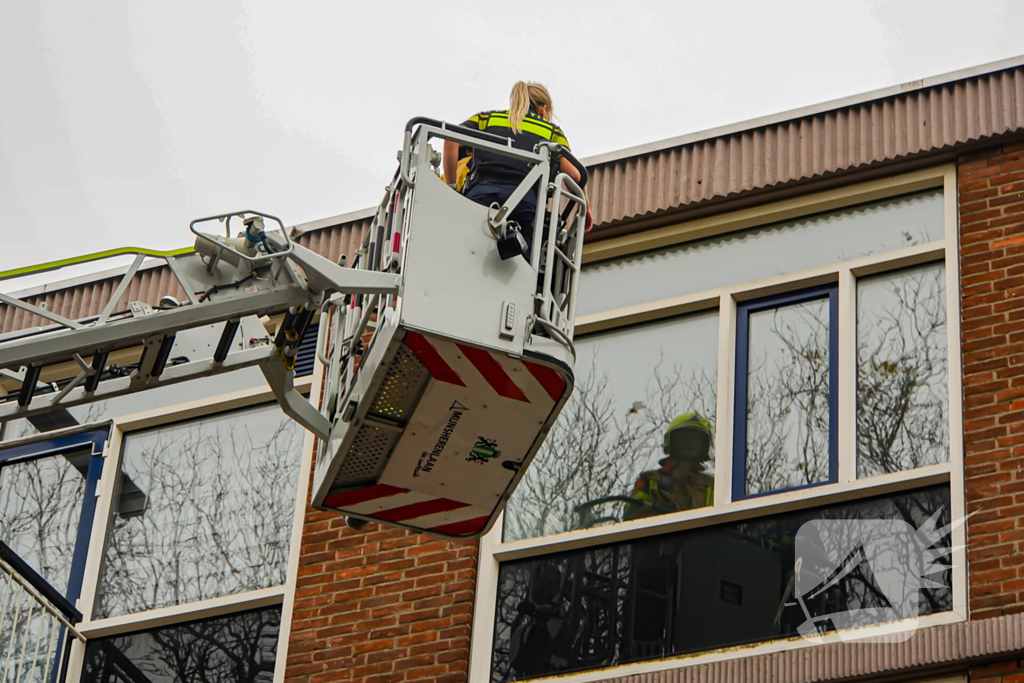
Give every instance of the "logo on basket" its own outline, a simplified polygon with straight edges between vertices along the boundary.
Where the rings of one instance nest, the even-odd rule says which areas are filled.
[[[465,411],[470,410],[458,401],[454,401],[449,409],[452,412],[431,452],[424,451],[420,457],[412,476],[417,478],[422,474],[432,472],[435,464],[443,453]]]
[[[500,457],[501,453],[495,440],[488,439],[479,435],[475,444],[471,450],[470,455],[466,460],[468,462],[475,462],[481,464]]]

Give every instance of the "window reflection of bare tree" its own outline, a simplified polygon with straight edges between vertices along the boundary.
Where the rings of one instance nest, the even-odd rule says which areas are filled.
[[[828,299],[774,310],[768,332],[773,339],[769,344],[773,352],[751,348],[748,374],[746,480],[747,493],[759,493],[821,482],[828,479],[829,357]]]
[[[58,456],[51,456],[9,464],[0,469],[0,539],[6,543],[58,590],[64,591],[67,586],[86,483],[84,474],[71,464],[72,459],[83,471],[88,465],[89,453],[84,452]],[[39,433],[27,420],[17,420],[8,424],[4,434],[6,440],[35,435]],[[95,404],[83,413],[83,421],[98,421],[103,413],[102,404]]]
[[[280,627],[280,610],[272,608],[168,627],[135,635],[110,638],[89,644],[83,681],[89,683],[136,683],[130,673],[110,676],[112,669],[136,669],[152,683],[269,683],[273,678],[276,645]],[[131,661],[127,667],[118,651]]]
[[[86,483],[84,478],[68,460],[61,456],[51,456],[22,462],[9,464],[0,469],[0,539],[6,543],[59,591],[64,591],[67,586]],[[89,458],[87,453],[80,457]]]
[[[115,517],[106,557],[99,614],[109,616],[205,599],[284,583],[302,435],[298,426],[275,407],[170,427],[130,437],[125,446],[124,470],[149,498],[144,514],[127,518]]]
[[[927,267],[867,281],[861,289],[857,332],[858,346],[857,413],[858,477],[871,476],[943,462],[948,458],[948,424],[946,324],[944,273],[942,267]],[[829,331],[825,312],[807,308],[791,313],[789,322],[777,312],[769,330],[784,352],[771,361],[767,353],[752,355],[748,389],[747,492],[756,493],[826,481],[828,477],[829,393]]]
[[[680,412],[695,410],[715,421],[715,378],[702,369],[687,370],[678,365],[668,366],[663,354],[652,370],[643,396],[620,396],[609,382],[608,372],[599,370],[605,360],[595,353],[589,367],[577,368],[581,379],[535,460],[509,503],[505,518],[505,536],[508,541],[569,530],[575,522],[574,508],[581,503],[606,496],[628,494],[641,471],[655,465],[660,456],[665,428]]]
[[[861,292],[862,303],[858,323],[858,407],[857,416],[858,476],[868,476],[904,470],[947,461],[949,448],[947,383],[948,379],[944,270],[940,265],[910,271],[872,283],[869,290]],[[864,305],[869,295],[874,305]]]

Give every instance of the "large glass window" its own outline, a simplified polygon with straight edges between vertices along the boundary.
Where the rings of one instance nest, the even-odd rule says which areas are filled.
[[[576,388],[540,452],[511,499],[505,515],[505,540],[515,540],[710,505],[713,501],[714,463],[713,437],[716,406],[718,316],[716,311],[577,339]]]
[[[946,266],[956,256],[941,188],[740,231],[585,267],[578,311],[583,316],[662,301],[666,317],[687,296],[692,303],[719,300],[718,310],[635,324],[632,309],[620,328],[578,336],[574,391],[505,511],[502,543],[487,551],[500,560],[493,632],[492,680],[520,680],[904,620],[953,610],[952,545],[948,520],[964,515],[962,498],[949,495],[959,463],[959,416],[950,412],[959,367],[947,359],[956,313],[947,309]],[[615,319],[603,315],[580,324],[615,325]],[[648,516],[650,524],[626,524]]]
[[[109,535],[95,619],[180,604],[277,585],[284,583],[304,431],[275,404],[126,435],[123,448],[119,487],[130,479],[144,500],[115,515]]]
[[[577,314],[585,315],[804,270],[940,240],[944,237],[943,193],[939,189],[753,229],[587,267],[582,272]]]
[[[949,549],[949,489],[946,485],[911,492],[578,550],[504,563],[499,571],[491,681],[520,680],[723,647],[877,624],[952,610],[952,574],[948,558],[940,551]]]
[[[82,576],[95,505],[95,492],[102,468],[102,451],[108,436],[108,427],[102,426],[85,431],[67,432],[55,437],[0,447],[0,541],[56,591],[74,602],[80,594]]]
[[[273,679],[281,616],[280,607],[271,607],[222,617],[164,627],[143,632],[91,640],[87,644],[82,683],[270,683]]]
[[[947,326],[945,270],[941,263],[863,279],[858,282],[857,321],[857,475],[863,477],[900,471],[949,461]]]
[[[45,580],[63,594],[67,591],[78,534],[80,517],[85,497],[90,453],[87,448],[65,455],[39,457],[0,464],[0,539],[39,573]]]
[[[745,303],[739,307],[737,329],[735,437],[736,465],[733,499],[835,481],[838,447],[836,435],[837,392],[836,369],[837,353],[838,289],[834,285]]]

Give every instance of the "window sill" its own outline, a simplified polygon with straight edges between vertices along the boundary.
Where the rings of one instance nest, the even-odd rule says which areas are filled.
[[[731,660],[740,660],[760,655],[796,651],[806,648],[847,641],[866,643],[877,642],[886,642],[885,636],[899,634],[940,625],[959,623],[967,621],[966,616],[955,610],[947,612],[924,616],[914,620],[904,620],[856,630],[830,634],[816,641],[807,640],[800,637],[688,654],[631,664],[626,664],[571,674],[566,674],[528,679],[532,683],[594,683],[611,680],[622,680],[629,676],[648,674]]]
[[[495,543],[493,557],[501,562],[606,543],[611,543],[745,519],[890,493],[942,483],[950,483],[952,470],[950,463],[935,465],[848,482],[841,482],[751,498],[722,505],[650,517],[593,529],[583,529],[505,543]],[[501,534],[497,524],[493,534]]]
[[[98,638],[133,631],[146,630],[181,622],[208,618],[282,603],[285,596],[285,586],[274,586],[268,588],[141,612],[94,620],[86,620],[77,625],[79,632],[87,638]]]

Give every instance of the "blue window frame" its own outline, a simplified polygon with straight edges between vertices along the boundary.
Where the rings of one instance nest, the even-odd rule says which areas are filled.
[[[831,284],[739,303],[737,308],[736,371],[732,497],[738,500],[837,482],[838,471],[838,284]],[[752,452],[751,440],[756,441],[757,448]],[[783,471],[791,465],[793,472]]]
[[[46,439],[39,439],[0,448],[0,487],[4,486],[4,470],[12,471],[15,466],[48,457],[66,457],[85,480],[85,486],[67,579],[66,587],[62,586],[64,596],[72,605],[80,596],[88,547],[96,505],[96,492],[103,465],[103,451],[109,436],[109,425],[71,433],[66,433]],[[43,567],[33,567],[32,562],[22,559],[27,565],[40,574],[44,574]],[[0,540],[4,540],[4,532],[0,529]],[[47,577],[52,584],[54,577]]]

